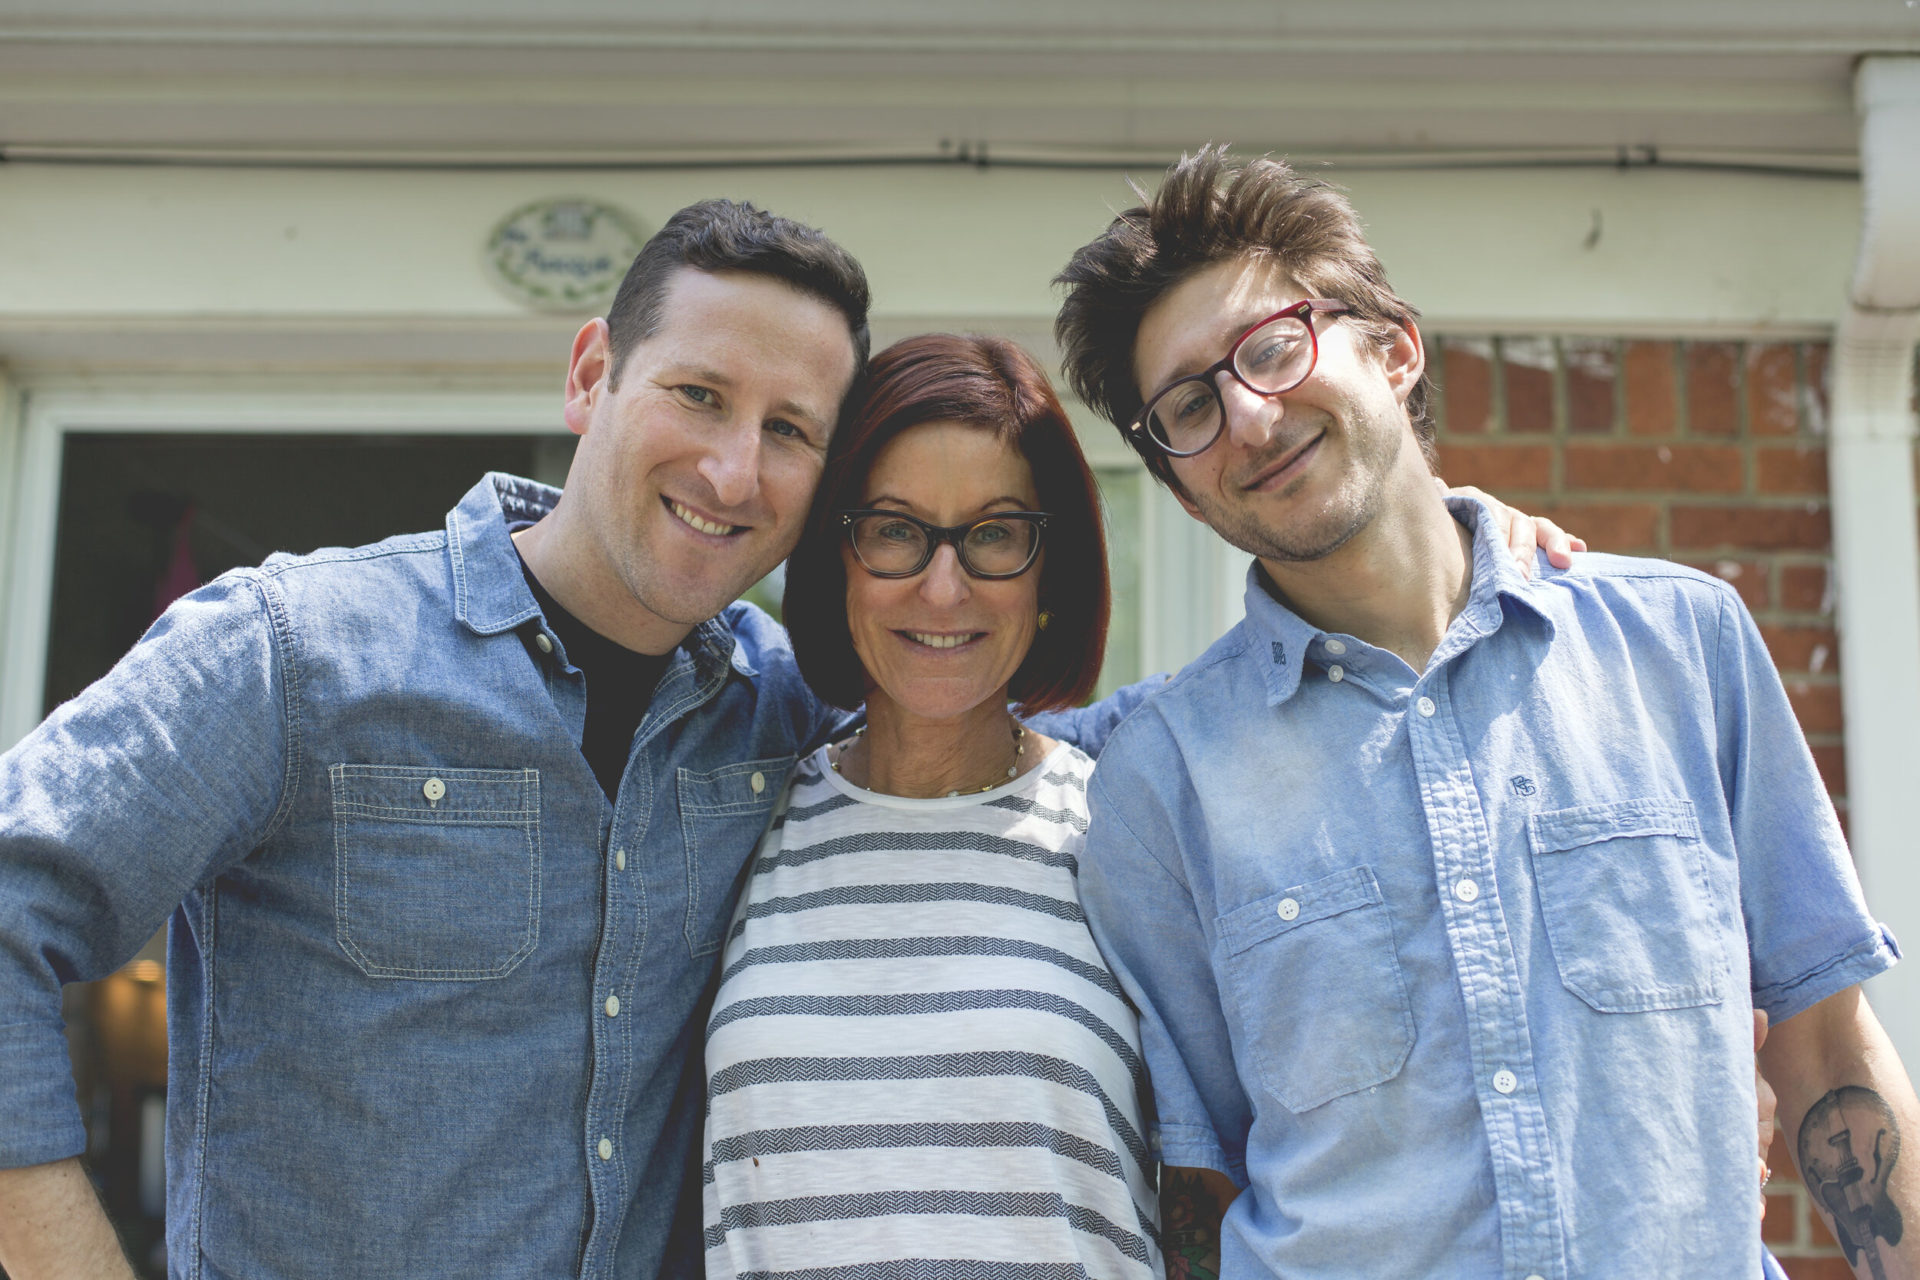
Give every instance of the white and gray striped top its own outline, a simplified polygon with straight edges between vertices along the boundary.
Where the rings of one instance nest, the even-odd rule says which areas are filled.
[[[974,797],[915,800],[864,792],[830,770],[823,750],[796,768],[787,807],[760,845],[728,940],[706,1047],[709,1092],[703,1191],[707,1277],[810,1280],[1149,1280],[1162,1274],[1152,1171],[1140,1112],[1145,1083],[1135,1016],[1091,940],[1075,890],[1091,760],[1064,744],[1021,778]]]

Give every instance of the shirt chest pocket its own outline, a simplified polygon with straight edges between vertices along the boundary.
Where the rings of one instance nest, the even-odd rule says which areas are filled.
[[[718,951],[731,916],[740,873],[765,829],[797,757],[788,755],[743,762],[707,772],[678,769],[677,787],[687,867],[688,899],[685,932],[691,955],[699,957]]]
[[[1246,1039],[1245,1049],[1264,1087],[1292,1112],[1304,1112],[1336,1098],[1392,1080],[1403,1068],[1413,1043],[1413,1018],[1387,908],[1372,870],[1364,865],[1291,888],[1235,910],[1217,921],[1227,991]]]
[[[341,948],[366,975],[377,978],[450,981],[496,979],[510,973],[534,948],[538,940],[540,864],[538,771],[527,769],[439,769],[409,766],[336,764],[330,769],[334,825],[336,938]]]
[[[1563,985],[1596,1011],[1614,1013],[1686,1008],[1723,1002],[1728,981],[1728,967],[1694,810],[1686,800],[1645,799],[1564,809],[1531,816],[1529,836],[1538,895],[1546,929]]]

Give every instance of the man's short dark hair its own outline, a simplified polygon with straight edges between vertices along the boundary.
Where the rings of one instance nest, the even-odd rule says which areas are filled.
[[[819,230],[763,211],[749,203],[713,198],[682,208],[643,246],[622,281],[607,314],[610,354],[609,384],[614,386],[632,348],[658,331],[665,296],[676,272],[688,267],[708,272],[732,271],[773,277],[837,309],[846,320],[856,350],[856,369],[864,367],[871,346],[868,319],[870,291],[863,269],[854,257]]]
[[[1025,715],[1079,704],[1091,693],[1099,676],[1110,610],[1106,552],[1098,490],[1059,399],[1033,357],[1008,340],[990,337],[931,334],[900,340],[872,359],[864,401],[835,435],[810,519],[788,563],[783,608],[799,667],[816,694],[840,707],[857,707],[866,697],[865,671],[851,640],[846,611],[847,579],[841,551],[846,537],[833,512],[864,504],[864,488],[879,451],[907,429],[928,422],[960,422],[995,432],[1023,455],[1033,474],[1040,509],[1049,513],[1038,592],[1039,607],[1053,615],[1010,680],[1009,695]]]
[[[1134,346],[1144,313],[1169,290],[1215,263],[1242,257],[1266,258],[1278,264],[1309,296],[1342,300],[1354,309],[1347,319],[1383,350],[1417,322],[1418,312],[1394,293],[1350,203],[1338,188],[1301,176],[1281,160],[1230,156],[1225,147],[1209,146],[1173,165],[1154,194],[1134,187],[1142,203],[1115,218],[1102,235],[1078,251],[1054,282],[1069,288],[1055,325],[1067,379],[1081,399],[1113,422],[1160,480],[1174,484],[1168,458],[1127,429],[1144,404],[1133,363]],[[1409,415],[1429,467],[1436,465],[1429,378],[1424,374],[1406,401]]]

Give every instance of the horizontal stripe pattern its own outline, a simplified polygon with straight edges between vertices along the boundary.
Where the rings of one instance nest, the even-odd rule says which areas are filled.
[[[721,1243],[729,1231],[745,1227],[804,1224],[899,1215],[960,1214],[975,1216],[1063,1218],[1076,1228],[1106,1238],[1126,1256],[1145,1265],[1150,1260],[1145,1241],[1089,1209],[1069,1203],[1055,1193],[931,1191],[895,1191],[848,1195],[809,1197],[732,1206],[722,1212],[722,1221],[705,1232],[709,1247]]]
[[[949,937],[861,939],[843,939],[752,949],[723,971],[722,982],[747,966],[762,963],[784,963],[813,960],[901,958],[923,956],[1017,956],[1056,964],[1117,998],[1124,998],[1116,980],[1103,965],[1090,964],[1067,953],[1018,939],[977,937]]]
[[[1146,1072],[1136,1044],[1129,1044],[1126,1037],[1084,1006],[1051,993],[1019,990],[965,990],[952,992],[866,993],[844,996],[773,996],[742,999],[715,1009],[709,1023],[709,1033],[742,1018],[812,1015],[821,1017],[896,1018],[959,1011],[1027,1009],[1050,1013],[1076,1021],[1098,1036],[1125,1064],[1132,1078],[1144,1085]]]
[[[878,884],[847,886],[750,902],[728,935],[731,942],[744,934],[748,921],[774,915],[813,911],[822,907],[921,903],[925,904],[973,902],[1010,907],[1057,917],[1084,926],[1085,919],[1078,902],[1001,886],[962,882],[938,882],[923,884]]]
[[[1110,1127],[1122,1141],[1141,1176],[1153,1176],[1150,1151],[1134,1121],[1132,1108],[1124,1109],[1109,1098],[1096,1075],[1077,1064],[1042,1054],[1014,1052],[987,1052],[891,1058],[772,1058],[741,1061],[711,1074],[708,1094],[716,1098],[753,1084],[822,1080],[875,1081],[928,1080],[1019,1075],[1079,1090],[1098,1102]]]
[[[813,758],[796,769],[787,806],[760,848],[723,955],[722,979],[708,1026],[709,1109],[703,1174],[708,1276],[782,1280],[1065,1280],[1070,1277],[1151,1280],[1160,1273],[1157,1215],[1140,1102],[1146,1088],[1135,1017],[1088,935],[1076,888],[1090,760],[1063,746],[1027,775],[985,795],[914,802],[860,793]]]
[[[1088,1280],[1088,1272],[1078,1265],[984,1262],[974,1259],[904,1258],[876,1264],[820,1268],[787,1272],[738,1272],[738,1280]]]
[[[1016,813],[1066,825],[1080,835],[1085,835],[1088,828],[1088,817],[1084,810],[1047,808],[1025,796],[1009,796],[990,802],[992,807],[1001,808]]]
[[[1036,861],[1046,865],[1063,866],[1077,874],[1077,862],[1070,852],[1036,846],[1026,841],[980,832],[931,831],[929,832],[861,832],[800,846],[791,846],[755,862],[753,875],[769,875],[782,868],[798,866],[827,857],[878,851],[930,851],[969,850]],[[1057,810],[1037,810],[1048,821],[1067,821]],[[1035,812],[1037,807],[1029,805],[1015,812]],[[1078,829],[1084,834],[1084,821]]]

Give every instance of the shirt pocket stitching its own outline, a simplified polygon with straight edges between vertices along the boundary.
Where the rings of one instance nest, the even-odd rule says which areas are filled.
[[[1573,807],[1530,816],[1528,830],[1537,894],[1561,983],[1588,1006],[1601,1013],[1638,1013],[1722,1004],[1729,970],[1715,933],[1717,903],[1707,874],[1706,851],[1693,805],[1686,799],[1645,798]],[[1580,918],[1603,902],[1626,897],[1604,873],[1618,862],[1602,863],[1597,854],[1582,863],[1581,851],[1612,842],[1646,842],[1644,857],[1665,857],[1678,882],[1695,890],[1693,920],[1682,919],[1690,907],[1681,893],[1646,893],[1636,900],[1673,910],[1656,921],[1649,909],[1632,914],[1640,927],[1631,934],[1642,940],[1669,939],[1668,954],[1692,971],[1691,981],[1672,981],[1650,971],[1637,980],[1622,971],[1617,954],[1603,962],[1588,955],[1579,938],[1600,928],[1580,926]],[[1677,842],[1673,855],[1662,855],[1659,841]],[[1689,941],[1699,942],[1699,955],[1689,956]],[[1622,856],[1633,856],[1630,845],[1621,845]]]
[[[751,856],[797,756],[776,756],[737,763],[703,773],[680,767],[676,774],[676,788],[681,811],[688,892],[688,903],[683,932],[692,956],[698,958],[720,950],[728,921],[721,918],[711,939],[699,937],[703,895],[701,819],[728,818],[762,815],[761,827],[743,845],[741,856],[727,883],[733,884]],[[729,791],[731,782],[747,795],[740,800],[708,799]],[[751,791],[751,775],[761,773],[767,786],[759,793]]]
[[[1398,955],[1391,916],[1371,867],[1360,866],[1297,885],[1237,909],[1218,920],[1220,937],[1227,973],[1226,984],[1240,1010],[1240,1022],[1250,1028],[1250,1052],[1265,1090],[1296,1115],[1392,1080],[1404,1069],[1415,1040],[1411,1003]],[[1359,1012],[1354,998],[1367,993],[1350,985],[1339,1001],[1308,1001],[1309,1008],[1323,1018],[1338,1012],[1345,1020],[1339,1036],[1302,1035],[1318,1047],[1304,1053],[1279,1031],[1297,1033],[1306,1020],[1292,1018],[1262,995],[1262,982],[1247,954],[1311,925],[1355,915],[1375,936],[1360,941],[1348,977],[1372,959],[1374,1006]],[[1287,1072],[1286,1063],[1310,1063],[1318,1073],[1309,1092],[1301,1093],[1302,1079]],[[1330,1070],[1331,1056],[1345,1049],[1371,1052],[1348,1052],[1348,1074],[1337,1079]],[[1292,920],[1280,918],[1277,906],[1290,897],[1300,906]],[[1276,980],[1274,990],[1290,989]]]
[[[444,769],[429,767],[335,764],[330,770],[334,821],[336,942],[362,972],[371,978],[434,981],[493,980],[510,974],[538,945],[541,892],[541,865],[539,772],[532,769]],[[386,824],[432,828],[504,828],[518,831],[524,848],[527,910],[518,947],[491,966],[426,966],[386,963],[368,952],[375,940],[355,937],[353,925],[355,892],[352,853],[354,846],[342,820],[350,818]],[[431,778],[455,785],[466,784],[488,791],[513,793],[511,804],[479,805],[469,803],[455,810],[426,801],[420,787]],[[374,783],[403,784],[413,795]]]

